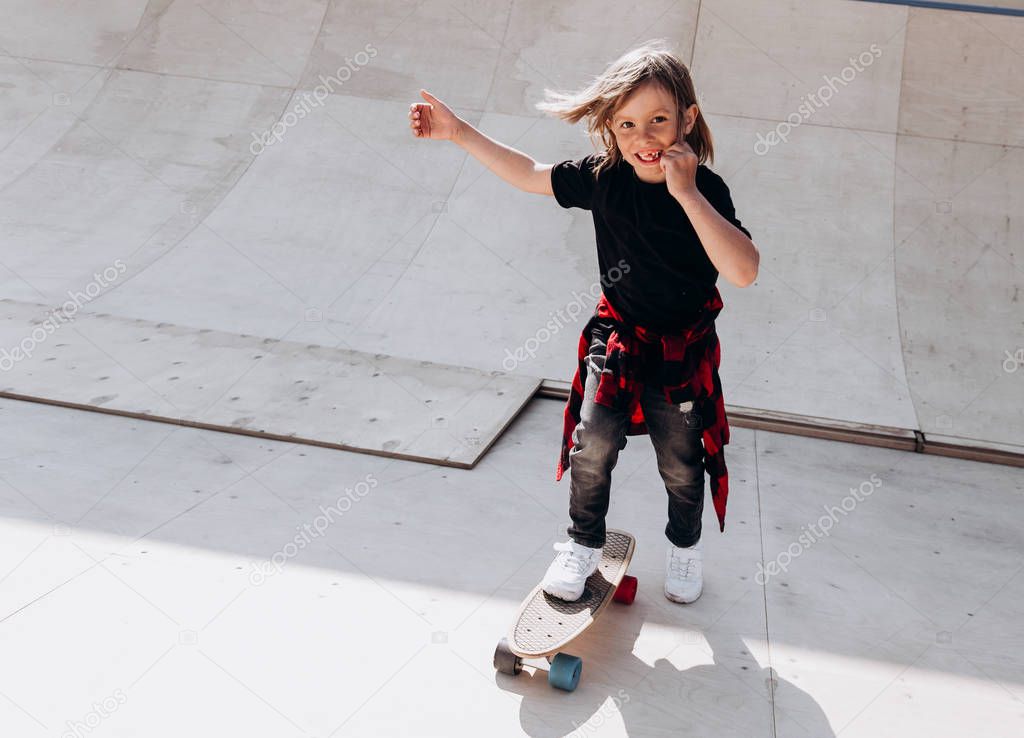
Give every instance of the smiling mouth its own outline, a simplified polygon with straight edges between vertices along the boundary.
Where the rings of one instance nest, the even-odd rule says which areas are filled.
[[[655,163],[661,158],[662,152],[661,150],[644,150],[636,152],[637,158],[646,163]]]

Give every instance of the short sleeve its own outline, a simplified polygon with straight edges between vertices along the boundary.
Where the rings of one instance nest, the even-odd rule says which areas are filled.
[[[719,214],[744,233],[747,237],[752,238],[749,230],[743,226],[737,217],[728,186],[720,176],[708,170],[708,191],[702,193]]]
[[[553,194],[558,204],[564,208],[578,207],[587,210],[591,210],[596,182],[594,171],[598,158],[598,154],[591,154],[575,160],[566,160],[554,165],[551,171],[551,183]]]

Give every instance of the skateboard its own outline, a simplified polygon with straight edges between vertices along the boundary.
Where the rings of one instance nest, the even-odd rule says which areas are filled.
[[[520,673],[525,659],[546,659],[549,665],[548,680],[551,686],[570,692],[577,688],[582,668],[582,659],[560,650],[581,634],[595,621],[611,600],[631,605],[637,592],[637,578],[625,574],[635,548],[635,538],[624,531],[608,529],[598,569],[586,580],[584,592],[578,600],[569,602],[545,593],[539,583],[521,604],[507,635],[499,641],[494,653],[494,667],[499,672],[514,676]]]

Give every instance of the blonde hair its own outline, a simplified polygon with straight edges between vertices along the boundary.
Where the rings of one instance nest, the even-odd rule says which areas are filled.
[[[697,101],[689,69],[667,46],[664,39],[653,39],[624,54],[612,63],[583,90],[567,93],[544,88],[545,100],[535,105],[538,109],[552,114],[572,124],[584,119],[592,142],[600,141],[604,148],[604,156],[595,170],[595,174],[618,163],[622,158],[611,125],[612,117],[628,96],[646,83],[652,82],[660,86],[674,98],[679,124],[677,139],[685,139],[698,157],[698,163],[714,162],[713,137],[699,107],[695,123],[689,134],[683,135],[686,109]]]

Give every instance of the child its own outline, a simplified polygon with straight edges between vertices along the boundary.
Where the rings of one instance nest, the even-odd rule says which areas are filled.
[[[715,283],[719,273],[741,288],[755,280],[760,254],[736,216],[726,183],[702,163],[713,160],[712,135],[699,109],[688,67],[656,39],[622,56],[580,93],[562,94],[546,90],[548,100],[536,106],[573,124],[586,118],[589,133],[602,141],[601,152],[551,165],[543,164],[484,135],[423,89],[421,94],[427,102],[410,105],[410,124],[416,137],[453,140],[502,178],[524,191],[554,196],[560,206],[592,210],[603,294],[580,337],[577,368],[564,414],[563,441],[555,480],[570,468],[570,541],[554,544],[557,553],[542,582],[545,592],[565,600],[578,600],[601,559],[613,467],[628,435],[650,434],[668,497],[665,597],[687,604],[699,598],[703,583],[703,548],[700,540],[705,470],[710,475],[713,501],[722,532],[728,491],[724,447],[730,439],[718,373],[720,354],[714,320],[723,306]]]

